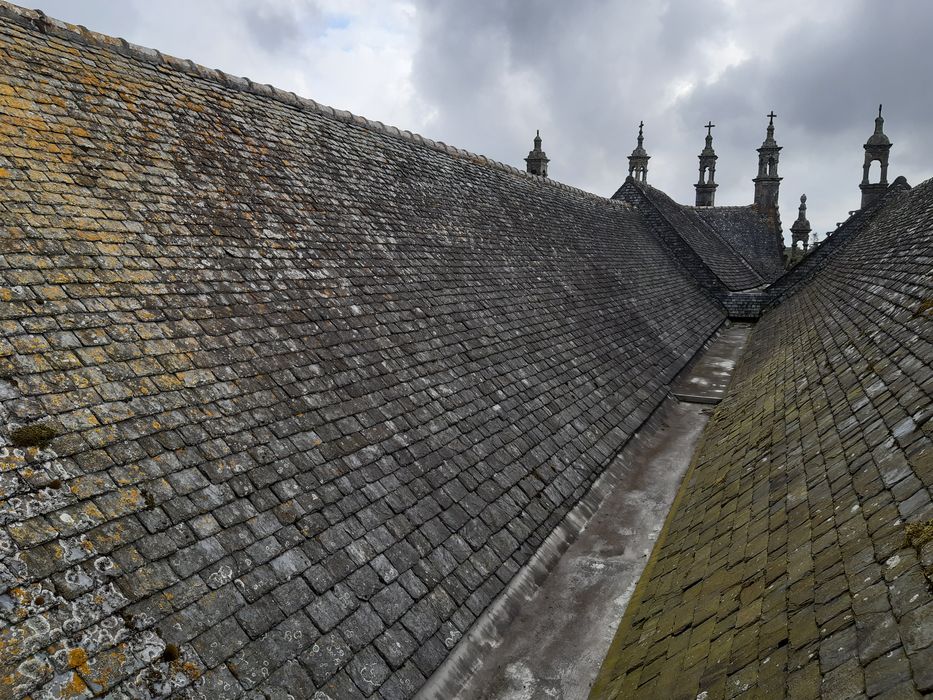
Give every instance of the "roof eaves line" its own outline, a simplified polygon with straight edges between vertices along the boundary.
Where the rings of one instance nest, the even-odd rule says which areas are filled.
[[[0,17],[6,17],[34,32],[41,25],[43,31],[67,40],[77,39],[85,43],[197,77],[215,82],[229,89],[273,99],[283,104],[415,144],[465,160],[561,190],[592,201],[628,209],[630,205],[548,178],[532,174],[502,162],[422,136],[418,134],[328,106],[267,84],[256,83],[247,78],[234,76],[217,69],[211,69],[188,59],[183,59],[115,37],[92,31],[81,25],[75,25],[49,16],[40,11],[25,8],[0,0]]]

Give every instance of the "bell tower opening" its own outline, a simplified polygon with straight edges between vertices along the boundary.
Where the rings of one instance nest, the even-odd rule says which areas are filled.
[[[882,105],[879,105],[878,115],[875,120],[875,130],[864,145],[865,153],[863,167],[863,177],[860,187],[862,193],[861,208],[865,208],[883,194],[888,187],[887,176],[889,156],[892,144],[883,131],[884,120],[882,116]]]

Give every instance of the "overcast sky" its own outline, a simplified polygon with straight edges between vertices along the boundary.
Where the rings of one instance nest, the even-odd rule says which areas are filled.
[[[625,178],[639,120],[644,119],[650,182],[684,203],[692,203],[706,120],[713,120],[719,187],[716,204],[746,204],[752,201],[757,155],[770,109],[776,111],[776,139],[783,148],[780,165],[782,218],[786,232],[795,218],[800,193],[808,194],[809,218],[820,237],[858,205],[864,142],[872,132],[878,104],[884,102],[885,131],[893,142],[889,180],[902,173],[912,185],[933,175],[933,64],[929,48],[933,3],[926,0],[848,0],[757,2],[734,0],[585,0],[542,2],[527,0],[159,0],[33,0],[29,3],[50,15],[264,83],[522,167],[536,127],[541,130],[553,178],[609,197]]]

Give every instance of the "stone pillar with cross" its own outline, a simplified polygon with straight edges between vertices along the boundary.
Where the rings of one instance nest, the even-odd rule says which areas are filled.
[[[714,206],[715,192],[718,185],[715,181],[715,171],[717,156],[713,148],[711,129],[716,126],[710,121],[705,126],[707,130],[705,147],[699,155],[699,179],[695,185],[696,193],[696,206]]]
[[[773,233],[780,239],[781,235],[781,225],[778,200],[780,183],[782,179],[778,174],[778,167],[781,148],[774,139],[774,119],[777,115],[772,110],[767,116],[769,120],[766,132],[766,137],[761,146],[757,150],[759,155],[758,164],[758,174],[753,180],[755,186],[754,199],[754,205],[766,218]]]

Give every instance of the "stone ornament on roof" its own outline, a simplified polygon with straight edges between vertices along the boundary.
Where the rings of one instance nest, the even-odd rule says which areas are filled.
[[[810,241],[811,226],[806,216],[807,203],[807,198],[804,193],[800,198],[800,203],[798,213],[798,217],[791,227],[792,237],[792,245],[788,263],[793,264],[806,255]],[[797,249],[800,242],[802,250]]]
[[[781,147],[776,142],[774,136],[774,118],[777,116],[772,109],[766,116],[770,119],[766,129],[766,137],[757,151],[759,159],[757,176],[753,180],[755,188],[754,193],[754,206],[765,216],[774,235],[781,241],[781,223],[779,209],[779,189],[782,178],[778,175],[778,170]]]
[[[547,178],[547,165],[549,161],[545,152],[541,149],[542,141],[539,130],[536,130],[536,135],[533,141],[534,146],[525,159],[527,171],[532,174]]]
[[[887,177],[889,157],[892,144],[883,131],[884,120],[882,116],[882,105],[879,104],[878,115],[875,119],[875,130],[864,145],[865,155],[863,166],[863,177],[860,187],[862,194],[861,205],[863,209],[879,198],[886,190],[888,186]],[[880,166],[880,176],[879,181],[874,183],[870,182],[870,169],[873,162],[878,162]]]
[[[640,120],[636,147],[628,158],[629,162],[629,176],[642,183],[646,183],[648,161],[650,158],[643,146],[644,139],[643,130],[644,122]]]
[[[717,157],[712,145],[713,138],[710,130],[715,126],[710,120],[705,127],[707,131],[704,148],[699,155],[699,179],[695,185],[696,191],[696,206],[714,206],[716,189],[719,185],[715,183],[715,169]]]
[[[875,119],[875,127],[874,132],[869,138],[866,145],[873,146],[890,146],[891,143],[887,136],[884,134],[883,129],[884,120],[882,114],[882,109],[883,105],[879,104],[878,116]]]

